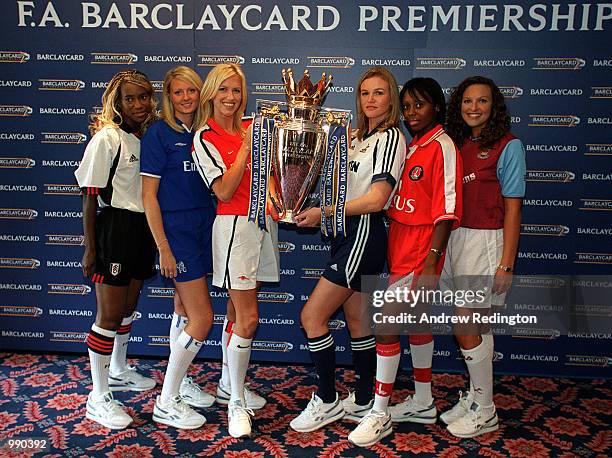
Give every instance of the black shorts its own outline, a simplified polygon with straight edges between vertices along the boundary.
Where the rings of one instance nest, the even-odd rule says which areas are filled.
[[[127,286],[131,279],[142,280],[152,277],[155,273],[155,255],[156,247],[144,214],[127,210],[114,208],[109,206],[102,209],[96,217],[96,256],[94,273],[91,278],[93,282],[119,286]]]
[[[387,248],[387,231],[385,227],[383,212],[348,217],[346,223],[346,236],[333,238],[331,245],[331,257],[326,266],[323,277],[335,284],[357,291],[362,291],[361,275],[380,275],[384,270]]]

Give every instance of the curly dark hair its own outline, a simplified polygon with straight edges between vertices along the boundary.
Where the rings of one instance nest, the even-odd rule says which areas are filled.
[[[482,130],[480,138],[480,143],[481,149],[486,149],[490,148],[502,137],[510,131],[510,117],[505,102],[504,98],[494,81],[488,78],[481,76],[471,76],[462,81],[452,92],[448,104],[445,130],[459,148],[463,145],[464,141],[471,136],[471,129],[464,121],[461,114],[461,108],[463,95],[465,91],[469,86],[477,84],[487,85],[491,89],[492,99],[491,115],[488,121]]]

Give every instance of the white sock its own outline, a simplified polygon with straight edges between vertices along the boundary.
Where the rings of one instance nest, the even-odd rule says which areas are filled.
[[[174,344],[175,345],[178,338],[181,333],[186,326],[188,322],[187,317],[178,314],[174,312],[170,328],[169,335],[169,343],[171,351]]]
[[[380,412],[386,412],[396,377],[401,355],[401,349],[400,342],[396,342],[391,344],[376,343],[377,358],[376,375],[375,392],[373,410]]]
[[[461,349],[463,355],[470,375],[470,379],[474,389],[474,398],[475,402],[484,408],[492,408],[493,404],[493,380],[492,359],[489,348],[488,340],[483,338],[481,344],[472,349]]]
[[[491,360],[493,359],[494,351],[494,339],[490,330],[488,333],[480,335],[482,340],[481,344],[485,344],[490,354]],[[470,376],[469,385],[469,391],[472,397],[474,397],[474,386],[472,380]]]
[[[125,371],[127,367],[127,350],[133,321],[135,313],[134,313],[128,317],[123,318],[121,325],[114,338],[114,345],[110,363],[110,372],[114,374],[118,374]]]
[[[243,338],[235,333],[232,333],[227,346],[228,360],[228,365],[230,376],[231,394],[230,403],[241,399],[243,407],[247,405],[244,396],[244,385],[246,374],[250,359],[252,339]]]
[[[231,383],[228,365],[228,358],[227,347],[229,339],[234,323],[228,320],[226,315],[224,320],[223,327],[221,343],[222,349],[222,366],[221,377],[220,382],[224,387],[229,388]]]
[[[93,386],[92,391],[95,397],[99,397],[102,394],[109,391],[108,379],[111,356],[114,340],[116,333],[115,331],[103,329],[94,324],[91,326],[91,331],[86,340],[90,362],[92,381]]]
[[[197,341],[183,330],[178,337],[175,345],[172,347],[169,359],[161,394],[161,400],[164,404],[179,394],[180,384],[189,366],[197,354],[202,345],[202,341]]]
[[[409,336],[412,362],[414,377],[414,383],[415,389],[414,400],[419,404],[423,406],[429,406],[433,401],[431,385],[431,372],[434,347],[433,337],[429,343],[415,344],[412,342],[415,340],[428,340],[429,336]]]

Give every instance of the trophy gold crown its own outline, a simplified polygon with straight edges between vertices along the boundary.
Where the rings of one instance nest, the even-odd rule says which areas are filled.
[[[308,68],[304,70],[304,74],[301,80],[296,85],[293,75],[292,68],[282,69],[282,76],[285,87],[285,93],[287,102],[291,105],[301,104],[311,106],[318,106],[322,105],[333,79],[332,74],[327,77],[324,71],[320,80],[315,85],[311,82]]]

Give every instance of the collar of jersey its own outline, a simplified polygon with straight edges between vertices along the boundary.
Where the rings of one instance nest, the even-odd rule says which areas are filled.
[[[444,133],[444,128],[439,124],[435,126],[423,136],[417,140],[413,139],[409,146],[412,147],[422,147],[427,145],[434,140]]]
[[[191,133],[192,133],[192,129],[186,125],[179,119],[176,116],[175,118],[175,122],[180,126],[184,128],[186,132]]]
[[[213,118],[210,118],[207,123],[210,128],[216,133],[219,135],[222,135],[235,136],[235,133],[234,135],[230,134],[222,128],[215,122]]]

